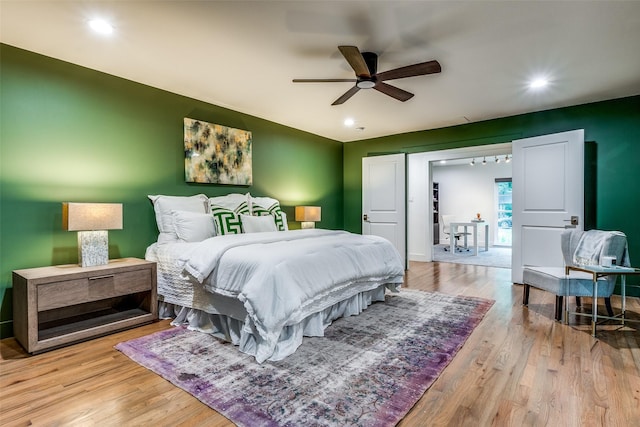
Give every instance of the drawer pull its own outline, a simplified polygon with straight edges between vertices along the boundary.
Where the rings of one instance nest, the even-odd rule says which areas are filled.
[[[92,277],[89,278],[89,280],[98,280],[110,278],[113,278],[114,276],[112,273],[111,275],[107,275]]]

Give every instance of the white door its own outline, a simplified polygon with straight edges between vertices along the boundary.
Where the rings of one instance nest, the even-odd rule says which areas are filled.
[[[513,157],[512,181],[513,189],[513,216],[512,279],[513,283],[522,283],[523,271],[524,266],[564,266],[560,244],[560,234],[567,228],[583,229],[584,195],[584,129],[512,141]]]
[[[362,232],[366,235],[375,235],[383,237],[392,242],[402,257],[403,265],[406,265],[406,220],[405,171],[405,154],[396,154],[362,158]]]

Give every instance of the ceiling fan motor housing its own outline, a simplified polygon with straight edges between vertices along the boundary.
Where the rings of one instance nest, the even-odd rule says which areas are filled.
[[[373,88],[376,84],[376,79],[378,55],[372,52],[362,52],[362,56],[366,64],[369,71],[369,76],[359,75],[356,84],[357,87],[361,89],[368,89]]]

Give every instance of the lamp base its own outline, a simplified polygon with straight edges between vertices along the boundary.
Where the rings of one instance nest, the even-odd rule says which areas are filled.
[[[108,264],[108,231],[104,230],[105,231],[78,231],[78,258],[79,264],[83,267],[99,266]]]
[[[301,229],[314,229],[315,227],[315,222],[308,222],[304,221],[306,222],[301,222]]]

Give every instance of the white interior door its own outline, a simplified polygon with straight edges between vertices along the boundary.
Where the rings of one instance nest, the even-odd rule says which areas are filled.
[[[584,195],[584,129],[512,141],[513,157],[512,181],[513,189],[513,214],[512,281],[521,284],[524,266],[564,266],[560,245],[560,233],[567,228],[583,229]]]
[[[362,234],[381,236],[392,242],[400,254],[404,265],[406,266],[406,203],[405,180],[405,154],[396,154],[362,158]]]

